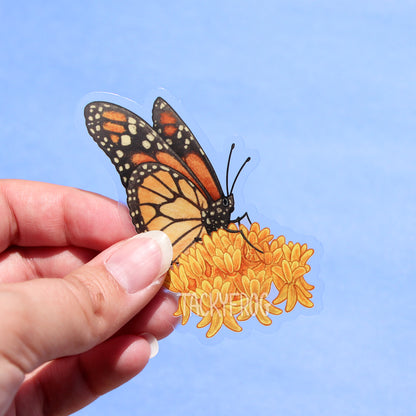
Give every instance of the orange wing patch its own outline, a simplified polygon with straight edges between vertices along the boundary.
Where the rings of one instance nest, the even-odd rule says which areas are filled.
[[[177,118],[170,112],[162,112],[160,116],[160,120],[163,125],[170,124],[176,124],[177,122]]]
[[[170,125],[166,125],[168,126],[164,126],[163,130],[165,134],[165,135],[169,136],[173,136],[177,131],[178,130],[177,127]]]
[[[127,120],[126,115],[120,112],[116,111],[104,111],[102,115],[106,118],[115,121],[126,122]]]
[[[111,139],[113,143],[118,143],[120,139],[120,136],[115,134],[111,134],[110,136],[110,140]]]
[[[143,187],[144,187],[158,194],[167,199],[170,199],[174,197],[174,195],[169,189],[166,185],[162,184],[159,180],[152,176],[148,176],[143,182]],[[140,200],[140,192],[143,188],[139,188],[139,201],[142,202],[149,202],[145,199],[144,201]]]
[[[165,171],[161,171],[157,173],[157,177],[170,189],[174,192],[178,192],[178,189],[175,182],[172,177],[171,174]]]
[[[167,217],[184,220],[189,219],[195,219],[200,221],[201,215],[199,208],[193,205],[183,198],[178,197],[172,202],[161,205],[160,210],[161,214]]]
[[[110,122],[106,122],[104,123],[103,124],[103,128],[108,131],[115,133],[120,133],[118,134],[125,132],[125,128],[122,125]]]
[[[158,152],[157,154],[156,152],[156,158],[160,163],[170,167],[175,170],[179,172],[190,180],[195,183],[193,178],[180,162],[179,160],[167,153],[162,152]]]
[[[150,221],[147,225],[148,230],[162,230],[169,226],[169,225],[171,222],[171,220],[165,217],[159,216]]]
[[[169,237],[173,244],[173,258],[175,259],[187,248],[192,244],[193,244],[196,238],[206,234],[205,228],[201,225],[200,221],[186,221],[184,222],[173,222],[167,227],[162,230],[169,236]]]
[[[142,153],[136,153],[131,156],[131,162],[132,160],[133,164],[138,165],[142,163],[149,162],[156,162],[156,160],[149,155]]]
[[[221,198],[220,193],[210,172],[201,157],[194,153],[191,153],[186,156],[184,160],[187,165],[194,172],[198,172],[198,178],[204,186],[214,201],[215,201]]]
[[[166,136],[172,136],[176,133],[178,129],[176,125],[178,121],[177,119],[172,113],[168,112],[162,112],[160,116],[160,121],[163,127],[163,131]]]
[[[140,202],[143,203],[150,202],[154,204],[160,205],[167,202],[166,197],[150,189],[144,188],[142,187],[138,189],[138,197]]]
[[[149,205],[142,205],[141,208],[141,212],[142,216],[145,221],[146,222],[151,221],[156,215],[156,209]]]

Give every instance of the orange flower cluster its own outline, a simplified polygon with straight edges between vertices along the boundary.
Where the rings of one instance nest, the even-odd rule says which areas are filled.
[[[254,315],[262,325],[269,325],[273,322],[268,315],[278,315],[282,313],[281,309],[274,306],[286,301],[285,309],[288,313],[294,308],[297,302],[308,308],[313,307],[311,290],[315,288],[305,281],[304,275],[311,270],[307,262],[314,252],[304,244],[290,242],[286,243],[285,237],[281,236],[275,239],[268,228],[260,229],[259,223],[253,223],[249,230],[242,224],[239,229],[232,223],[229,227],[232,232],[221,229],[209,235],[204,235],[201,242],[195,243],[186,253],[182,253],[178,260],[170,269],[165,284],[168,289],[179,294],[179,305],[175,315],[182,316],[182,324],[187,324],[191,312],[202,318],[196,327],[201,328],[210,325],[206,335],[209,338],[215,335],[223,325],[236,332],[243,331],[237,321],[245,321]],[[271,303],[268,299],[273,283],[279,294]],[[243,232],[250,244],[241,236]]]

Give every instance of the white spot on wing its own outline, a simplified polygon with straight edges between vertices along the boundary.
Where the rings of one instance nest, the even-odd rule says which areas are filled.
[[[123,146],[127,146],[131,145],[131,137],[128,135],[122,135],[121,138],[121,145]]]

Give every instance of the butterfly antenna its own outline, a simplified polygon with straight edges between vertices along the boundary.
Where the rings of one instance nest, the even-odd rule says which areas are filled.
[[[233,189],[237,180],[237,179],[241,172],[244,167],[251,159],[252,158],[248,157],[240,168],[233,182],[230,192],[231,195],[233,190]]]
[[[226,171],[226,185],[227,195],[230,195],[229,192],[228,184],[229,170],[231,158],[232,153],[235,146],[235,144],[234,142],[231,146],[228,159]]]

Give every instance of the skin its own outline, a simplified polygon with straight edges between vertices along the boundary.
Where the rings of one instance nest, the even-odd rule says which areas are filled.
[[[27,181],[2,180],[0,186],[0,415],[65,415],[80,409],[101,395],[119,386],[140,372],[148,362],[151,347],[145,332],[159,339],[165,337],[172,331],[176,322],[172,315],[177,307],[175,298],[161,289],[164,275],[160,276],[160,248],[151,240],[146,238],[140,242],[142,249],[153,249],[156,254],[146,267],[154,282],[145,288],[134,293],[128,293],[106,268],[105,263],[112,254],[126,246],[126,239],[136,235],[127,209],[116,202],[96,194],[61,186]],[[139,266],[137,274],[139,279],[142,271]]]

